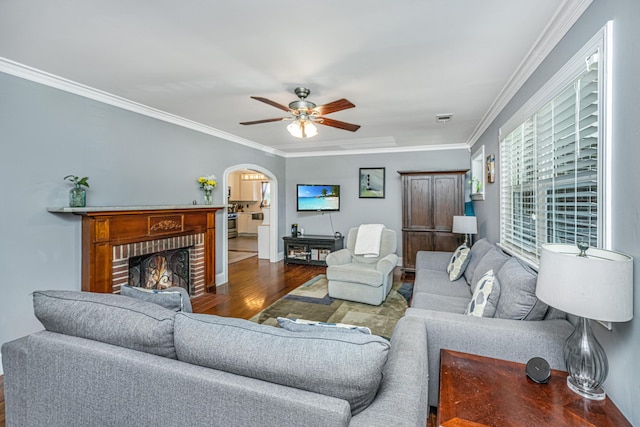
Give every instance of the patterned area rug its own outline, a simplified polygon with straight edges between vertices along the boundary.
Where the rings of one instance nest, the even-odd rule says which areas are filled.
[[[249,320],[257,323],[277,326],[277,317],[296,318],[333,323],[343,323],[367,327],[371,329],[372,333],[386,338],[390,338],[396,323],[404,314],[407,308],[407,300],[396,291],[402,286],[400,282],[394,284],[386,300],[380,306],[376,306],[331,298],[328,295],[326,275],[319,275],[300,286]]]

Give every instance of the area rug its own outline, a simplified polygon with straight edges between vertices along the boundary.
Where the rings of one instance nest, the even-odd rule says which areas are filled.
[[[326,275],[319,275],[300,286],[253,317],[249,320],[257,323],[277,326],[277,317],[296,318],[333,323],[343,323],[367,327],[371,329],[372,333],[386,338],[390,338],[396,323],[404,314],[407,308],[407,300],[397,292],[402,283],[395,283],[385,301],[379,306],[375,306],[332,298],[328,296]]]

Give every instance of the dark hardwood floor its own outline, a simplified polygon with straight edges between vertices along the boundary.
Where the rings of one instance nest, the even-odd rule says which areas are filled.
[[[217,294],[208,294],[192,299],[193,312],[204,313],[222,316],[243,318],[247,319],[253,316],[305,282],[319,274],[325,273],[327,267],[300,265],[286,265],[282,262],[274,263],[254,257],[229,265],[229,283],[216,287]],[[5,414],[3,376],[0,376],[0,426],[5,426]],[[401,280],[400,270],[396,269],[394,280]],[[433,414],[427,426],[436,426]]]

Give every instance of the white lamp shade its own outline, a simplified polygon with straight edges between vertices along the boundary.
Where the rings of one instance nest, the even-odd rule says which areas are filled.
[[[614,322],[622,322],[631,320],[633,316],[633,258],[621,253],[594,248],[589,248],[586,252],[586,257],[578,256],[580,252],[577,246],[565,244],[543,244],[541,254],[536,291],[537,297],[549,305],[574,315],[590,319]]]
[[[452,233],[469,234],[477,234],[477,218],[474,216],[454,216],[453,219]]]
[[[287,126],[288,132],[293,136],[299,138],[309,138],[317,135],[317,127],[309,120],[297,119]]]

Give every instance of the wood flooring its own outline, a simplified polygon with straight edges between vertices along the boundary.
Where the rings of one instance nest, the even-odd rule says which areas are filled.
[[[192,299],[193,312],[248,319],[261,311],[297,287],[319,274],[325,273],[327,267],[286,264],[282,262],[272,263],[267,260],[253,257],[248,259],[229,265],[229,283],[216,287],[217,293],[206,295]],[[0,426],[5,426],[5,414],[3,376],[0,376]],[[427,426],[435,426],[435,416],[431,415]],[[400,270],[396,269],[394,280],[400,280]]]

